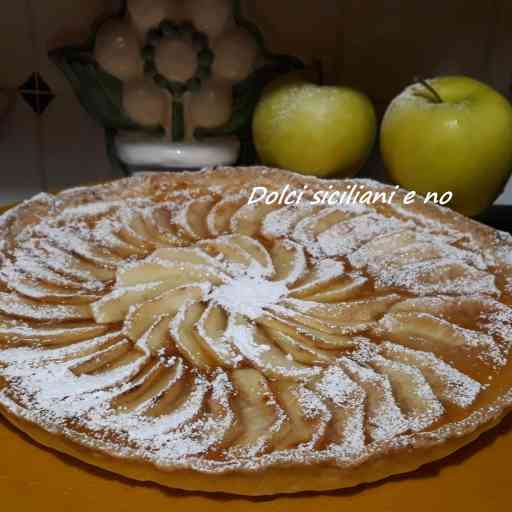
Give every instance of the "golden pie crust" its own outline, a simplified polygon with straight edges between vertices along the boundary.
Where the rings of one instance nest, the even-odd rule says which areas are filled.
[[[344,488],[406,472],[453,452],[499,422],[512,405],[512,364],[509,358],[512,328],[512,237],[418,198],[405,206],[403,190],[396,192],[392,203],[314,205],[314,193],[350,190],[392,193],[396,189],[368,180],[325,181],[266,168],[218,168],[195,173],[153,174],[31,199],[0,217],[0,410],[7,419],[38,442],[118,474],[181,489],[259,495]],[[285,188],[304,192],[304,200],[298,205],[247,203],[254,186],[280,192]]]

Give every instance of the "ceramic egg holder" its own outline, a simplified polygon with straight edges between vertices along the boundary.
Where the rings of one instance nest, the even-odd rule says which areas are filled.
[[[301,67],[301,62],[292,57],[272,54],[266,47],[258,28],[242,16],[240,2],[235,0],[128,0],[121,12],[101,23],[86,47],[64,47],[49,54],[71,81],[82,103],[106,128],[108,148],[114,161],[125,169],[149,169],[200,168],[205,166],[233,164],[237,162],[252,163],[254,156],[250,135],[250,124],[255,105],[264,86],[277,75]]]

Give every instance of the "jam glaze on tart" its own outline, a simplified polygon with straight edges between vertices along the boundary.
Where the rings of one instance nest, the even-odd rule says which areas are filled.
[[[39,195],[0,217],[0,412],[39,442],[91,463],[140,480],[152,480],[173,487],[254,495],[347,487],[406,471],[451,453],[497,423],[512,405],[512,365],[509,356],[512,333],[512,237],[418,199],[413,205],[403,205],[401,190],[392,204],[321,206],[310,204],[308,194],[333,186],[342,190],[355,183],[366,190],[391,192],[391,188],[372,181],[324,181],[264,168],[222,168],[195,173],[154,174],[95,187],[68,190],[56,196]],[[247,204],[253,186],[279,191],[286,185],[309,191],[299,206]]]

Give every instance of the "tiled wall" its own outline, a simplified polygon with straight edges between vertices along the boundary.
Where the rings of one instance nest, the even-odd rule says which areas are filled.
[[[321,57],[329,79],[355,84],[370,94],[380,109],[415,75],[429,76],[444,73],[465,73],[481,78],[509,95],[512,81],[512,4],[509,0],[489,0],[485,2],[462,0],[375,0],[368,2],[353,0],[245,0],[245,10],[263,29],[272,47],[277,51],[297,53],[306,60]],[[117,8],[120,0],[2,0],[4,5],[0,19],[0,88],[18,92],[10,112],[0,123],[0,203],[21,198],[43,189],[53,189],[110,178],[114,176],[106,156],[102,131],[78,105],[68,84],[46,57],[48,48],[84,38],[92,21],[100,15]],[[18,89],[25,83],[25,96],[33,88],[34,80],[26,82],[36,71],[52,91],[39,99],[39,107],[51,100],[43,114],[36,114]],[[512,203],[512,183],[500,202]]]

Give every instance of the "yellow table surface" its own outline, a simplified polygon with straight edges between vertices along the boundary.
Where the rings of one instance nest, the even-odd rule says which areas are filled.
[[[5,511],[71,512],[139,511],[143,512],[164,511],[239,512],[302,511],[399,512],[404,511],[419,512],[472,511],[489,512],[510,508],[512,481],[511,459],[512,455],[512,414],[500,426],[480,437],[477,441],[442,461],[430,464],[407,476],[393,477],[382,482],[358,487],[354,489],[320,494],[305,494],[270,498],[245,498],[230,496],[220,496],[169,490],[156,485],[136,483],[86,465],[35,444],[26,436],[10,426],[4,419],[0,420],[0,508]]]
[[[165,511],[210,512],[269,512],[289,510],[295,512],[338,512],[342,511],[359,512],[443,512],[447,511],[488,512],[510,508],[512,493],[512,413],[499,426],[483,435],[478,440],[445,459],[428,465],[408,475],[389,478],[385,481],[348,490],[318,494],[307,493],[273,498],[244,498],[232,496],[218,496],[169,490],[156,485],[133,482],[87,465],[34,443],[25,435],[0,418],[0,498],[1,510],[9,511],[68,512],[126,512],[130,511],[153,512]]]

